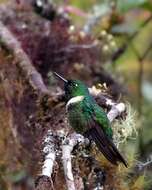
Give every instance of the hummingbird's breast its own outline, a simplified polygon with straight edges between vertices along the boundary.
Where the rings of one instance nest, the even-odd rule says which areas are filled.
[[[67,102],[66,106],[66,110],[70,109],[68,108],[71,107],[73,105],[74,105],[80,102],[84,99],[84,96],[77,96],[72,98]]]
[[[73,127],[75,131],[79,133],[84,133],[87,129],[86,125],[87,127],[88,116],[84,114],[83,110],[84,106],[83,104],[84,96],[79,96],[75,97],[71,99],[67,102],[66,108],[68,115],[68,119],[71,126],[72,127]]]

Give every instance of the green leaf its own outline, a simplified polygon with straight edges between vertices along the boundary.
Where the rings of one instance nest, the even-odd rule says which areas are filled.
[[[19,182],[21,180],[27,175],[25,171],[23,170],[19,170],[21,171],[14,171],[11,173],[9,173],[8,177],[11,181],[15,183],[15,182]]]
[[[123,12],[123,13],[135,8],[142,8],[142,6],[148,7],[147,6],[149,7],[151,3],[150,4],[149,0],[117,0],[117,7],[118,11]]]
[[[118,34],[125,34],[130,35],[134,33],[137,29],[138,28],[134,25],[130,25],[126,23],[121,24],[115,25],[114,25],[111,30],[113,32],[111,33]]]
[[[152,102],[152,95],[151,97],[152,91],[152,84],[148,81],[144,80],[142,84],[142,93],[144,98],[149,101]]]
[[[152,12],[152,2],[147,2],[149,1],[145,2],[142,6],[142,8]]]

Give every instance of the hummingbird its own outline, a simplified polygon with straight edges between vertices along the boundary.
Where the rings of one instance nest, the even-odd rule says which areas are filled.
[[[113,132],[108,118],[107,115],[103,109],[103,108],[98,105],[94,98],[89,92],[88,88],[87,87],[82,81],[78,80],[68,80],[64,78],[60,75],[58,73],[54,72],[54,74],[64,82],[64,86],[66,101],[66,109],[70,125],[77,133],[81,134],[95,142],[100,152],[104,155],[106,159],[112,163],[114,165],[118,165],[119,162],[123,163],[127,168],[127,163],[116,147],[112,140]]]

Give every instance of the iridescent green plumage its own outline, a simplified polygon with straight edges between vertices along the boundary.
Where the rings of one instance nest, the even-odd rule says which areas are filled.
[[[112,130],[109,124],[109,120],[108,120],[107,116],[101,107],[98,106],[92,97],[88,96],[84,96],[84,98],[82,101],[74,103],[68,106],[68,115],[71,126],[74,127],[75,130],[80,133],[83,133],[87,131],[87,127],[88,125],[91,121],[93,119],[101,125],[108,137],[112,138]]]
[[[67,106],[68,117],[70,124],[75,130],[77,132],[81,134],[83,134],[89,138],[90,138],[95,142],[99,149],[110,162],[116,165],[117,165],[118,162],[122,162],[125,166],[127,166],[126,162],[117,149],[112,141],[112,129],[111,129],[109,121],[106,114],[102,108],[97,104],[95,100],[90,94],[88,90],[88,89],[84,83],[78,80],[65,80],[64,78],[65,86],[65,96],[67,100]],[[60,77],[58,74],[57,75]]]

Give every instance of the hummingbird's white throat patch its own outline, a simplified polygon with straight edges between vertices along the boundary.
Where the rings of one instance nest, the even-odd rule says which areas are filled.
[[[66,107],[67,110],[69,106],[69,105],[74,104],[83,100],[84,98],[84,96],[77,96],[72,98],[67,102]]]

